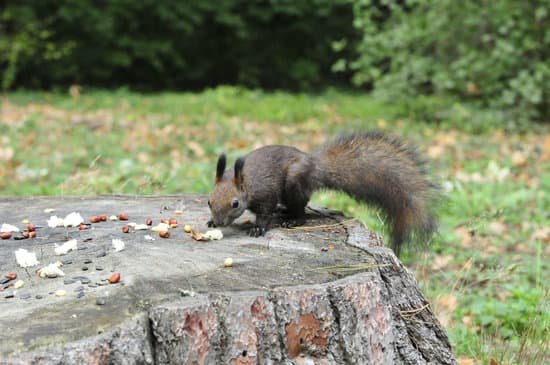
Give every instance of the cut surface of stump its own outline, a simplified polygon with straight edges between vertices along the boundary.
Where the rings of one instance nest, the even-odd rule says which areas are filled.
[[[0,364],[38,363],[45,364],[91,363],[98,364],[276,364],[281,363],[348,364],[451,364],[455,363],[446,334],[434,315],[411,274],[388,249],[381,246],[381,240],[357,222],[322,208],[309,209],[306,226],[295,229],[274,228],[258,239],[246,234],[253,216],[245,216],[230,227],[222,227],[223,240],[196,241],[182,228],[188,224],[201,233],[210,230],[206,226],[209,215],[205,196],[183,195],[159,197],[112,196],[90,197],[0,197],[0,221],[25,229],[24,219],[37,226],[35,238],[15,239],[20,233],[0,241],[0,274],[17,273],[17,279],[0,285]],[[79,212],[87,224],[90,216],[128,214],[128,221],[106,221],[91,224],[85,231],[75,227],[48,227],[46,222],[53,214],[63,218],[71,212]],[[122,227],[130,222],[144,225],[149,217],[155,226],[163,219],[176,218],[178,226],[169,230],[170,238],[162,238],[155,231],[131,229],[125,234]],[[18,267],[14,252],[21,248],[36,253],[39,265],[27,268]],[[64,277],[41,278],[34,271],[61,260]],[[56,255],[54,249],[71,239],[77,239],[77,249],[61,256]],[[113,238],[125,242],[124,250],[117,252],[112,244]],[[120,282],[112,284],[107,280],[120,272]],[[224,261],[231,257],[234,265],[225,268]],[[14,288],[16,280],[23,280],[23,287]]]

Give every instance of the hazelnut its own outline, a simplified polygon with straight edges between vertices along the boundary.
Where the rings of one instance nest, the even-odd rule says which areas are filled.
[[[160,237],[163,238],[168,238],[170,237],[170,233],[167,231],[160,231],[159,234]]]
[[[224,261],[224,267],[232,267],[233,265],[233,259],[231,258],[226,258]]]
[[[122,232],[125,233],[129,233],[130,228],[129,227],[128,225],[124,225],[122,228]]]
[[[119,282],[120,280],[120,273],[118,272],[116,272],[108,279],[109,283],[114,284]]]
[[[119,220],[125,221],[129,219],[129,217],[127,213],[119,213],[121,214],[117,214],[119,215],[117,216]]]
[[[0,234],[0,238],[3,239],[7,239],[11,238],[12,235],[11,232],[4,232]]]

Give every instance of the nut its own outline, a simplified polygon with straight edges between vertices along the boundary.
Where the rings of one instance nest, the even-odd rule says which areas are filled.
[[[97,223],[101,221],[100,217],[96,215],[94,215],[89,218],[90,223]]]
[[[14,289],[18,289],[23,287],[24,286],[24,282],[21,280],[16,281],[13,285]]]
[[[117,215],[118,219],[124,221],[128,220],[129,218],[127,213],[121,213]]]
[[[80,223],[79,228],[80,231],[87,230],[88,228],[85,224],[81,224]]]
[[[170,233],[167,231],[160,231],[159,234],[160,237],[163,238],[168,238],[170,237]]]
[[[0,238],[3,239],[7,239],[11,238],[12,235],[11,232],[4,232],[0,234]]]
[[[99,216],[100,221],[104,222],[107,221],[108,217],[107,215],[103,214]]]
[[[26,230],[22,232],[22,236],[25,238],[29,238],[29,231]]]
[[[233,259],[231,258],[226,258],[224,261],[224,267],[232,267],[233,265]]]
[[[34,224],[28,224],[27,226],[27,230],[30,232],[35,231],[36,227]]]
[[[146,221],[146,225],[151,226],[153,223],[152,219],[150,218],[149,217]]]
[[[114,284],[119,282],[120,280],[120,273],[118,272],[116,272],[108,279],[109,283]]]
[[[15,273],[8,273],[4,275],[5,277],[6,278],[10,280],[15,280],[17,278],[17,274]]]
[[[29,232],[29,238],[35,238],[36,236],[36,231],[33,231]]]
[[[125,233],[129,233],[130,228],[129,227],[128,225],[124,225],[122,228],[122,232]]]
[[[192,227],[189,225],[185,225],[184,228],[183,228],[186,233],[190,233],[192,231]]]

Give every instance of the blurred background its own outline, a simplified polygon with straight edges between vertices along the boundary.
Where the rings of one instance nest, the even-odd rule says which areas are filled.
[[[408,252],[403,261],[412,268],[439,319],[445,325],[461,364],[550,363],[550,297],[547,279],[550,275],[550,6],[549,0],[516,1],[442,0],[219,0],[187,1],[21,0],[1,2],[0,9],[0,195],[55,195],[208,193],[212,185],[217,154],[227,152],[231,160],[261,145],[276,143],[293,145],[308,151],[340,131],[377,129],[411,140],[430,161],[432,175],[442,185],[446,198],[439,208],[441,228],[428,250]],[[338,193],[317,192],[313,200],[361,219],[370,229],[385,234],[384,217],[370,207],[365,207]]]

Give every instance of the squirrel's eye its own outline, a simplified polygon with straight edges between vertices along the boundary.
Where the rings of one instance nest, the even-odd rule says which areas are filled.
[[[237,199],[233,199],[232,204],[232,208],[237,208],[239,205],[239,201]]]
[[[211,209],[211,203],[209,199],[208,201],[208,205]]]

